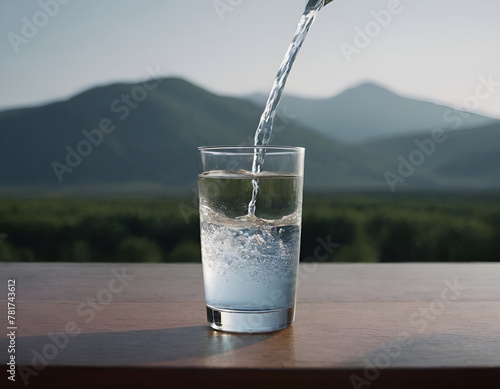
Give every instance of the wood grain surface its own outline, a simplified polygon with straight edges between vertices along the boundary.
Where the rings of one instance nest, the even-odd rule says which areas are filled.
[[[500,388],[500,264],[302,264],[300,270],[296,321],[291,328],[268,334],[234,335],[211,330],[206,324],[201,264],[39,264],[2,263],[0,267],[0,283],[6,291],[8,278],[16,278],[16,362],[18,366],[16,385],[35,387],[157,387],[168,383],[168,387],[200,387],[216,380],[218,387],[285,387],[374,388]],[[9,340],[4,333],[0,338],[0,363],[7,363]],[[1,306],[7,306],[6,292],[1,297]],[[6,311],[0,322],[7,328]]]

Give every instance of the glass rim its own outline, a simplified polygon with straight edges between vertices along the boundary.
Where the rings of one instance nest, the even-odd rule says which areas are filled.
[[[266,149],[266,154],[269,152],[296,152],[300,153],[305,151],[305,147],[295,146],[267,145],[265,146],[245,145],[241,146],[235,145],[223,145],[221,146],[203,146],[197,147],[198,152],[202,152],[204,151],[216,153],[228,153],[232,151],[234,152],[243,151],[247,151],[253,154],[255,149]]]

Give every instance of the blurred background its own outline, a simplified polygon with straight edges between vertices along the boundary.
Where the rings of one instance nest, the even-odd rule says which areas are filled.
[[[306,0],[108,0],[44,0],[0,3],[0,216],[0,261],[95,261],[200,262],[196,147],[204,145],[251,144],[269,90],[305,5]],[[272,144],[305,146],[306,152],[305,188],[301,260],[312,260],[320,241],[337,243],[327,261],[378,262],[421,261],[500,261],[500,50],[500,4],[497,0],[385,1],[335,0],[319,13],[292,71],[277,116]]]

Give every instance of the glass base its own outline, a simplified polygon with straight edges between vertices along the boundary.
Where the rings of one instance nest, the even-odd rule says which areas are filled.
[[[294,319],[295,313],[295,307],[293,306],[286,308],[270,310],[255,310],[251,311],[235,310],[220,309],[207,306],[207,319],[209,324],[213,329],[221,331],[237,333],[260,333],[271,332],[283,329],[291,325]]]

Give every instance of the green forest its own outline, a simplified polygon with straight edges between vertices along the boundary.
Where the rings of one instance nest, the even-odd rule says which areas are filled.
[[[301,260],[309,261],[316,260],[332,262],[425,262],[500,261],[500,194],[493,193],[489,195],[454,195],[448,194],[396,195],[366,194],[306,195],[304,199],[301,250]],[[199,220],[193,199],[154,198],[86,199],[65,198],[0,199],[0,261],[88,262],[200,262]]]

